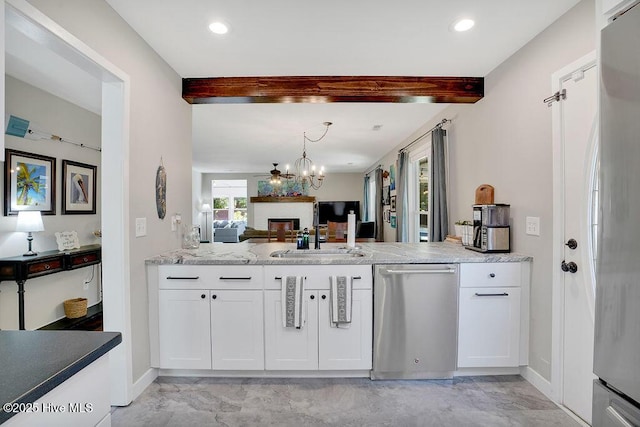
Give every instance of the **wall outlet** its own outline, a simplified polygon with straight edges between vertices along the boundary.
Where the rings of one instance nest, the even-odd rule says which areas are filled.
[[[135,236],[138,237],[146,236],[147,232],[146,231],[146,218],[136,218],[135,221]]]
[[[526,217],[526,234],[529,235],[540,236],[540,218],[538,217]]]
[[[177,231],[177,220],[175,215],[171,216],[171,231]]]

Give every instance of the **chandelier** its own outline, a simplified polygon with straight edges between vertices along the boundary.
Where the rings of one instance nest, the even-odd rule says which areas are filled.
[[[317,170],[313,161],[307,156],[306,149],[306,142],[318,142],[325,137],[332,122],[324,122],[325,129],[323,134],[318,139],[311,139],[306,136],[306,131],[303,135],[303,150],[302,157],[296,160],[294,167],[296,172],[295,177],[296,182],[300,183],[303,188],[308,188],[319,189],[322,185],[325,177],[324,166],[322,166]]]

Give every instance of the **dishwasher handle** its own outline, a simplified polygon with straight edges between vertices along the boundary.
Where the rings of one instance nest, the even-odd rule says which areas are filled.
[[[442,269],[407,269],[401,270],[387,269],[380,271],[384,274],[456,274],[456,268],[444,268]]]

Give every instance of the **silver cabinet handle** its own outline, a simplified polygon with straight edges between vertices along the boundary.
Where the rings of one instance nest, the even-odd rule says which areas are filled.
[[[252,277],[251,276],[247,277],[228,277],[223,276],[219,277],[219,280],[243,280],[247,281],[252,279]]]
[[[509,294],[507,293],[475,293],[475,296],[481,297],[502,296],[509,296]]]
[[[384,270],[384,273],[391,274],[453,274],[457,271],[452,268],[451,269],[423,270],[415,269],[417,270],[392,270],[388,269]]]
[[[166,280],[195,280],[199,279],[199,276],[189,277],[179,277],[167,276]]]

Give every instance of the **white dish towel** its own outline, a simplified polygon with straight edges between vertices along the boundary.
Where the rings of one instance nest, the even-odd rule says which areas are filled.
[[[303,327],[305,322],[303,304],[304,281],[304,277],[300,276],[283,276],[281,285],[282,293],[282,311],[283,327],[288,328],[295,328],[299,329]]]
[[[332,327],[347,328],[350,326],[352,317],[352,278],[345,276],[330,276],[330,315]]]

